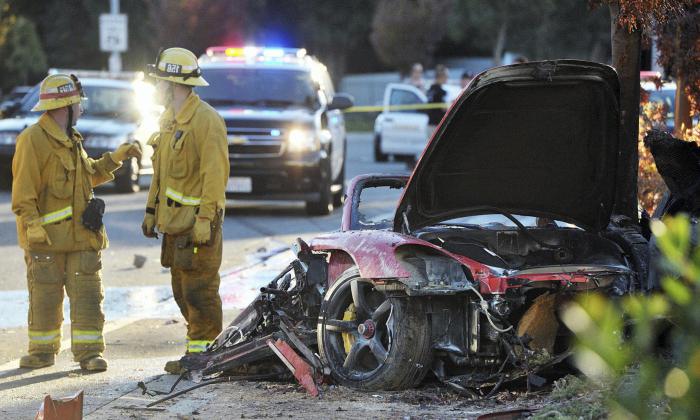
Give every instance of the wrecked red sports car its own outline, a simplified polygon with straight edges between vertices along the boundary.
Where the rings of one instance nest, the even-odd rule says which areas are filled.
[[[448,385],[465,392],[525,375],[533,385],[542,381],[534,372],[567,356],[570,335],[558,319],[557,309],[574,295],[595,290],[612,295],[621,295],[645,288],[649,247],[640,230],[636,214],[619,214],[616,203],[636,200],[636,185],[620,184],[621,140],[618,78],[612,67],[583,61],[561,60],[494,68],[479,75],[449,110],[410,177],[367,175],[354,179],[349,189],[340,231],[297,243],[298,259],[261,291],[260,297],[235,320],[205,354],[186,357],[186,365],[194,378],[211,378],[224,372],[264,372],[262,368],[244,370],[256,365],[272,369],[272,362],[281,360],[296,373],[306,370],[315,381],[328,374],[339,384],[362,390],[399,389],[417,385],[429,372]],[[383,222],[369,222],[360,211],[361,194],[371,188],[404,188],[394,215]],[[289,357],[289,349],[275,344],[289,343],[307,363],[304,368]]]

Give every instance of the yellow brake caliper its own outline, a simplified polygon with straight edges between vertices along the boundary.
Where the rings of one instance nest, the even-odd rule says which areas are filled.
[[[355,342],[355,338],[352,334],[347,332],[343,332],[342,335],[345,353],[349,353],[352,346]],[[344,312],[343,321],[351,321],[356,320],[356,314],[355,307],[353,303],[351,303]]]

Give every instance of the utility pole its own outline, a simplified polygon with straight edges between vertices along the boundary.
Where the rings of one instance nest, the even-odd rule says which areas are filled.
[[[101,14],[99,17],[100,41],[100,51],[109,52],[108,67],[109,71],[115,73],[122,71],[122,65],[120,53],[128,51],[128,16],[124,14],[119,14],[119,0],[110,0],[110,13]]]
[[[109,71],[114,73],[122,71],[122,64],[120,52],[116,51],[112,51],[110,55],[108,65]],[[110,0],[110,13],[113,15],[118,15],[120,12],[120,0]]]

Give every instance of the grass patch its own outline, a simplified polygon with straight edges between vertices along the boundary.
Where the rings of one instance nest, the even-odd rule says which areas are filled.
[[[604,396],[609,390],[599,384],[572,375],[569,375],[554,382],[552,391],[550,395],[551,403],[545,406],[533,415],[532,419],[580,419],[591,420],[595,419],[606,418],[608,414]]]

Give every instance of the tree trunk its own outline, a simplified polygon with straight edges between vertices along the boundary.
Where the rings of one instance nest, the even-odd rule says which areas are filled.
[[[676,78],[676,90],[674,108],[674,137],[686,139],[686,131],[692,128],[692,121],[690,109],[690,102],[685,90],[685,77],[678,75]]]
[[[616,204],[614,211],[617,214],[625,215],[636,220],[638,216],[638,208],[636,196],[639,158],[638,151],[639,114],[640,96],[640,66],[641,32],[638,30],[630,32],[627,28],[618,24],[619,5],[611,2],[610,6],[611,18],[611,31],[612,63],[618,73],[620,81],[620,103],[622,134],[618,174]],[[631,188],[636,194],[631,194]]]

